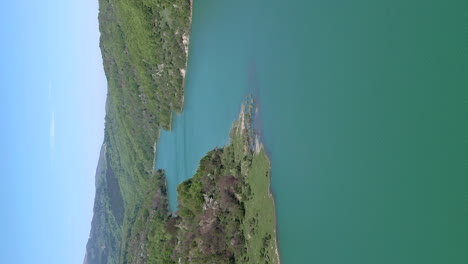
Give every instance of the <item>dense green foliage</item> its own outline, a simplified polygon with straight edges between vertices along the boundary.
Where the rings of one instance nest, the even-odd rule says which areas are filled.
[[[113,171],[108,165],[110,162],[106,144],[103,144],[96,174],[96,194],[90,238],[87,245],[87,249],[86,258],[89,263],[117,263],[121,244],[121,239],[122,235],[121,230],[124,215],[123,202],[116,176]]]
[[[184,38],[188,36],[190,28],[190,0],[99,0],[100,45],[108,84],[108,95],[106,107],[105,134],[104,142],[96,177],[96,196],[90,238],[88,242],[85,263],[125,263],[129,245],[126,238],[133,237],[132,228],[138,224],[139,216],[147,191],[156,189],[153,184],[159,184],[161,188],[165,184],[158,173],[153,172],[154,148],[161,128],[169,129],[172,111],[181,111],[183,104],[183,77],[180,70],[186,68],[186,58]]]
[[[100,0],[100,11],[99,18],[101,37],[101,48],[106,75],[109,83],[109,96],[113,98],[118,112],[124,120],[126,125],[136,133],[153,133],[149,136],[154,137],[155,131],[149,126],[141,128],[141,122],[154,123],[168,129],[170,125],[170,117],[173,110],[181,111],[183,94],[183,77],[180,70],[186,68],[186,57],[183,36],[188,36],[189,28],[190,2],[186,0]]]

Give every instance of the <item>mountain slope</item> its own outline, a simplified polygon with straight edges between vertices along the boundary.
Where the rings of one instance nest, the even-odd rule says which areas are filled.
[[[108,94],[106,108],[105,135],[103,147],[96,175],[96,192],[93,218],[90,235],[87,245],[84,263],[122,263],[122,245],[126,245],[126,240],[137,213],[143,201],[145,194],[156,174],[153,170],[154,148],[161,128],[169,129],[172,111],[182,111],[183,99],[183,74],[187,62],[186,43],[190,28],[190,2],[185,0],[99,0],[100,45],[108,87]]]

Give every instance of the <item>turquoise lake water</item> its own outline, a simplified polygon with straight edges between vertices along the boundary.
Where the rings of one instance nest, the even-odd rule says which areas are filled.
[[[246,1],[197,0],[194,4],[194,12],[183,114],[174,118],[172,132],[162,132],[155,167],[165,169],[168,176],[170,207],[176,209],[176,185],[193,175],[200,159],[209,150],[226,144],[231,124],[238,116],[240,105],[248,94],[254,94],[259,105],[263,140],[272,162],[272,187],[276,200],[280,255],[283,263],[468,263],[468,11],[468,1],[278,1]]]

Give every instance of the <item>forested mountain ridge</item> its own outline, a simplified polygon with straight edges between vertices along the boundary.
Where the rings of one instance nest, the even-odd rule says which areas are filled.
[[[108,94],[106,106],[105,136],[96,176],[96,191],[93,220],[89,239],[87,245],[84,263],[122,263],[127,238],[145,194],[150,187],[157,173],[153,171],[154,149],[161,128],[169,129],[172,111],[181,111],[183,106],[183,81],[187,59],[186,51],[190,27],[191,4],[189,0],[99,0],[99,9],[100,45],[108,87]]]

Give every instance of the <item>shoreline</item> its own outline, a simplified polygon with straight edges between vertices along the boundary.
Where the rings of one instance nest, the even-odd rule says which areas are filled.
[[[274,210],[274,228],[273,232],[275,233],[275,237],[274,241],[275,245],[275,254],[277,258],[278,264],[280,264],[281,260],[279,250],[279,238],[277,230],[278,230],[277,211],[276,200],[273,192],[271,186],[272,188],[271,180],[272,182],[272,169],[270,157],[263,144],[256,131],[254,131],[255,135],[255,154],[262,152],[260,151],[264,151],[266,157],[268,162],[268,164],[270,171],[269,175],[268,194],[273,204]],[[257,111],[258,113],[258,108],[255,108]]]
[[[182,42],[184,46],[184,52],[186,56],[185,67],[180,69],[179,70],[182,77],[182,86],[181,84],[182,95],[180,103],[180,108],[175,111],[177,114],[181,114],[184,108],[185,98],[185,81],[188,67],[189,53],[189,48],[191,32],[192,25],[193,7],[193,0],[190,0],[190,5],[189,26],[188,31],[183,33],[182,36]],[[170,120],[169,124],[168,131],[172,131],[172,119],[174,112],[171,112],[170,116]],[[157,143],[156,141],[155,144]]]
[[[278,230],[277,211],[276,200],[273,192],[271,188],[272,170],[270,157],[268,155],[265,148],[264,148],[262,143],[262,149],[264,150],[267,157],[270,169],[270,178],[269,191],[269,195],[273,203],[274,209],[274,223],[275,229],[274,227],[275,239],[275,253],[277,258],[278,264],[280,264],[281,260],[279,250],[279,238],[277,230]]]
[[[255,68],[253,67],[251,70],[251,79],[254,84],[252,88],[251,87],[253,103],[254,103],[251,118],[251,127],[255,140],[255,152],[259,152],[264,151],[268,161],[268,165],[270,169],[269,178],[269,183],[268,190],[269,196],[273,202],[274,210],[274,219],[275,247],[276,247],[275,252],[279,264],[281,261],[279,246],[278,224],[277,217],[277,210],[276,201],[274,193],[272,189],[272,169],[270,157],[270,154],[266,147],[263,143],[264,138],[263,133],[261,115],[259,94],[258,87],[256,84]]]
[[[278,264],[280,264],[281,260],[279,250],[279,239],[277,229],[278,231],[277,212],[276,201],[273,192],[271,188],[272,173],[271,161],[267,151],[264,146],[261,133],[262,133],[260,115],[260,111],[258,105],[258,98],[257,100],[258,94],[249,96],[247,100],[251,100],[248,107],[245,103],[242,104],[240,113],[239,118],[237,122],[237,127],[236,132],[240,134],[246,133],[252,142],[249,143],[253,147],[251,150],[253,155],[261,155],[262,150],[264,154],[268,163],[269,172],[268,183],[268,196],[271,201],[273,205],[274,211],[273,210],[274,217],[273,221],[274,225],[273,233],[275,234],[274,242],[275,248],[275,253]],[[246,114],[246,107],[249,108]],[[246,127],[246,121],[249,124]],[[249,118],[246,120],[244,119]]]
[[[181,74],[183,79],[182,80],[182,92],[183,90],[181,101],[181,107],[177,114],[179,114],[183,111],[185,100],[185,81],[188,68],[190,39],[192,28],[193,7],[193,0],[190,0],[190,8],[189,23],[189,27],[188,32],[184,32],[184,34],[182,34],[182,43],[184,44],[186,57],[185,67],[182,69],[180,69]]]
[[[181,87],[182,89],[181,108],[175,112],[180,115],[183,111],[185,99],[185,79],[188,66],[189,52],[189,47],[191,31],[192,24],[193,8],[193,0],[190,0],[190,8],[189,23],[189,27],[188,32],[184,32],[182,35],[182,43],[184,44],[185,48],[186,59],[185,64],[185,68],[179,70],[182,76],[182,85]],[[160,139],[161,132],[162,126],[158,130],[158,135],[156,140],[153,146],[153,171],[156,171],[157,147],[157,145]],[[168,129],[167,131],[172,131],[172,123],[173,119],[174,111],[170,115],[170,119]]]

